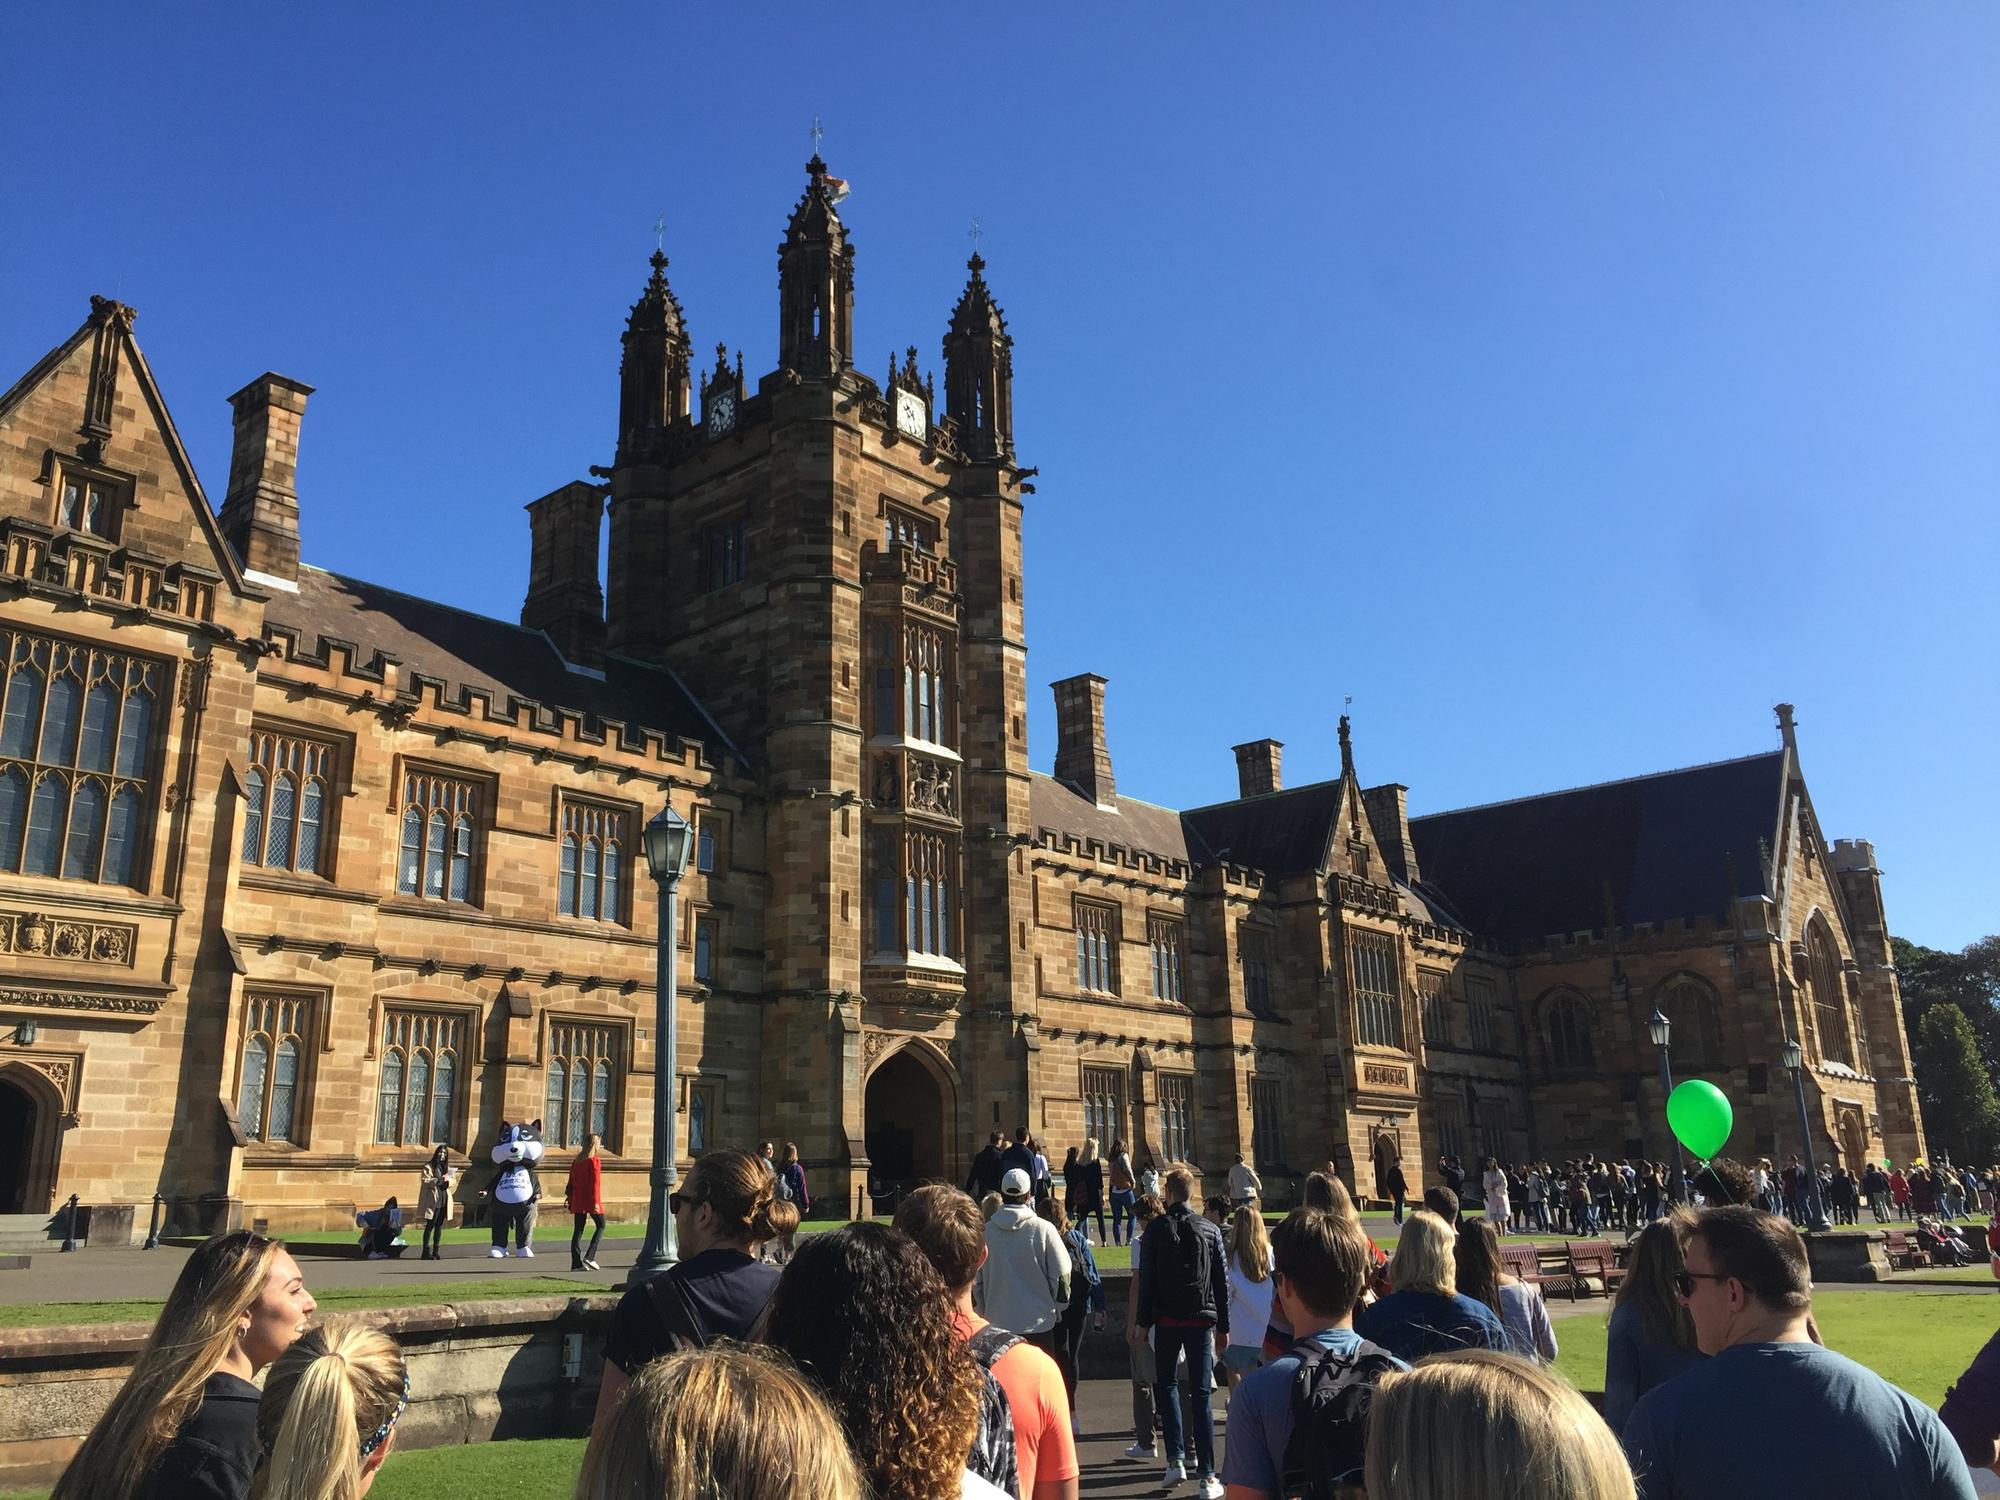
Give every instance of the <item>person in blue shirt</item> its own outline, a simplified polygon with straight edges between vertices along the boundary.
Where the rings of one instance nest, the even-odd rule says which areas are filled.
[[[1787,1220],[1740,1204],[1699,1211],[1686,1238],[1678,1288],[1707,1361],[1658,1386],[1638,1402],[1624,1427],[1623,1442],[1643,1500],[1692,1500],[1696,1497],[1801,1495],[1820,1500],[1970,1500],[1974,1493],[1968,1468],[1952,1438],[1932,1410],[1866,1368],[1811,1340],[1811,1274],[1804,1240]]]
[[[1376,1375],[1407,1369],[1406,1364],[1363,1340],[1354,1330],[1353,1310],[1374,1270],[1370,1243],[1358,1224],[1322,1211],[1298,1209],[1270,1235],[1275,1264],[1273,1296],[1297,1336],[1287,1354],[1243,1376],[1229,1405],[1221,1479],[1230,1500],[1274,1500],[1285,1492],[1284,1455],[1292,1437],[1292,1384],[1304,1355],[1317,1348],[1346,1359],[1363,1352],[1382,1356]],[[1357,1424],[1350,1453],[1337,1461],[1342,1471],[1317,1477],[1326,1481],[1359,1484],[1366,1425]]]
[[[1392,1293],[1364,1310],[1353,1320],[1356,1333],[1410,1363],[1426,1355],[1471,1348],[1509,1349],[1503,1323],[1490,1307],[1458,1293],[1455,1282],[1455,1234],[1442,1218],[1426,1209],[1413,1214],[1402,1229],[1388,1270]]]
[[[1704,1360],[1687,1309],[1678,1296],[1675,1278],[1683,1269],[1678,1220],[1663,1219],[1648,1224],[1634,1240],[1627,1271],[1609,1319],[1603,1409],[1604,1420],[1614,1433],[1621,1433],[1635,1403],[1652,1389]]]

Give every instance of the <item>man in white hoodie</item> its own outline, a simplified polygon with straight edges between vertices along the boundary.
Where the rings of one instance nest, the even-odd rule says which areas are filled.
[[[1002,1205],[985,1224],[987,1255],[974,1286],[974,1305],[986,1319],[1053,1353],[1055,1330],[1069,1299],[1070,1258],[1055,1227],[1038,1217],[1030,1201],[1033,1186],[1028,1172],[1012,1167],[1002,1175]]]

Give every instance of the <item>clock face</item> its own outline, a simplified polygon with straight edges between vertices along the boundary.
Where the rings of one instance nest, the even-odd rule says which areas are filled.
[[[904,435],[920,440],[928,437],[928,414],[923,398],[908,390],[899,390],[896,394],[895,418],[898,431]]]
[[[722,394],[710,398],[706,415],[706,425],[711,435],[722,435],[732,432],[736,417],[736,401],[733,395]]]

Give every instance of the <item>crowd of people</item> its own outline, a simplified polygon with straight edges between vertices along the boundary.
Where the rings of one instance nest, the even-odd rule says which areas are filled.
[[[1183,1165],[1134,1173],[1122,1143],[1079,1147],[1055,1192],[1045,1156],[1026,1130],[994,1142],[965,1190],[937,1183],[902,1194],[892,1223],[858,1222],[791,1242],[809,1195],[794,1151],[703,1155],[670,1200],[683,1257],[669,1271],[628,1287],[611,1316],[592,1431],[575,1490],[579,1500],[762,1500],[805,1494],[855,1500],[1075,1500],[1082,1488],[1076,1408],[1081,1341],[1110,1312],[1095,1258],[1108,1202],[1133,1260],[1124,1330],[1131,1357],[1134,1459],[1160,1462],[1163,1487],[1234,1500],[1367,1495],[1372,1500],[1618,1500],[1792,1492],[1821,1496],[1970,1496],[1969,1466],[2000,1462],[2000,1335],[1982,1352],[1937,1413],[1822,1343],[1814,1320],[1806,1244],[1792,1221],[1762,1205],[1769,1171],[1717,1163],[1691,1186],[1706,1206],[1672,1206],[1638,1224],[1610,1320],[1602,1413],[1550,1369],[1558,1344],[1539,1289],[1507,1273],[1498,1242],[1515,1194],[1483,1181],[1485,1213],[1459,1214],[1459,1185],[1433,1185],[1385,1254],[1333,1171],[1308,1175],[1297,1208],[1269,1227],[1249,1165],[1198,1204],[1196,1175]],[[362,1318],[320,1319],[297,1263],[277,1241],[241,1232],[207,1241],[190,1256],[134,1368],[55,1486],[55,1500],[360,1500],[391,1453],[413,1393],[402,1351]],[[589,1261],[582,1231],[602,1211],[593,1170],[572,1171],[573,1260]],[[1209,1400],[1218,1376],[1230,1392],[1220,1454]]]

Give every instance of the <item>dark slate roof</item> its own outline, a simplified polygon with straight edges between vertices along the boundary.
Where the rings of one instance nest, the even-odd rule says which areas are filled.
[[[467,688],[489,694],[495,712],[506,714],[511,696],[701,743],[717,758],[725,754],[741,758],[728,737],[669,670],[616,658],[607,661],[603,677],[571,668],[541,632],[312,567],[301,566],[296,594],[273,590],[265,615],[270,626],[297,634],[302,652],[323,656],[327,640],[354,646],[354,661],[365,665],[378,650],[396,657],[404,672],[443,680],[447,702]]]
[[[1030,774],[1030,817],[1033,827],[1151,853],[1180,862],[1189,862],[1189,848],[1183,834],[1181,816],[1174,811],[1120,794],[1115,811],[1102,808],[1052,777],[1038,772]]]
[[[1785,774],[1782,750],[1733,760],[1410,820],[1425,889],[1438,891],[1468,929],[1480,937],[1509,944],[1606,927],[1607,892],[1613,921],[1621,926],[1726,913],[1730,895],[1727,859],[1734,857],[1736,894],[1756,894],[1763,886],[1760,843],[1775,836]]]
[[[1199,863],[1224,862],[1254,868],[1276,877],[1321,868],[1333,823],[1338,814],[1343,781],[1336,779],[1183,812],[1181,819],[1187,830],[1187,840]]]

